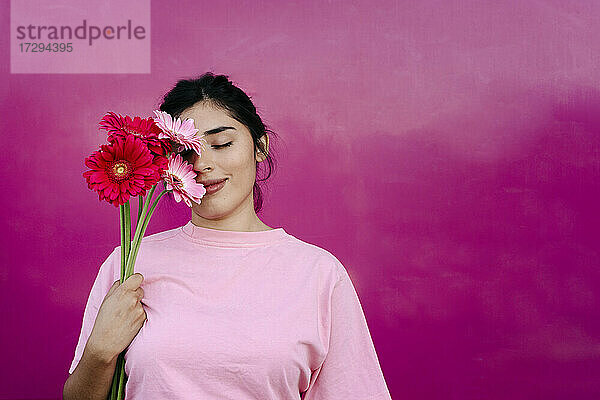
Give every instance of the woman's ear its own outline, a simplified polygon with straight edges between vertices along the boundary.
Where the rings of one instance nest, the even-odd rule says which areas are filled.
[[[265,160],[267,156],[269,147],[269,137],[267,133],[266,133],[259,139],[262,143],[265,150],[264,152],[257,148],[255,157],[257,162],[261,162]]]

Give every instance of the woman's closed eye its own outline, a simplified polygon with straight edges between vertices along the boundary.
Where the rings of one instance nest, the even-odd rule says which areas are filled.
[[[218,149],[219,149],[231,146],[233,142],[229,142],[221,145],[212,145],[211,147]],[[180,156],[184,158],[190,155],[193,151],[194,150],[189,149],[180,153]]]
[[[221,145],[212,145],[213,148],[217,148],[218,149],[230,146],[232,143],[233,142],[229,142]]]

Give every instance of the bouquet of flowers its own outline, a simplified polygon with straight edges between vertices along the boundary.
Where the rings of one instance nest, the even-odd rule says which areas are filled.
[[[150,219],[161,197],[171,190],[177,203],[182,200],[191,208],[192,200],[198,204],[206,192],[205,186],[196,182],[193,166],[184,160],[179,153],[185,150],[193,150],[200,156],[206,140],[199,135],[192,119],[173,119],[171,115],[162,111],[154,110],[156,119],[150,117],[143,119],[139,117],[122,116],[113,112],[108,112],[100,121],[100,129],[107,132],[108,144],[100,145],[100,150],[95,151],[85,159],[85,165],[90,169],[83,173],[89,188],[99,194],[99,201],[105,200],[119,208],[120,216],[121,246],[121,258],[120,281],[122,283],[133,274],[136,257]],[[117,363],[108,400],[119,400],[124,398],[124,389],[126,382],[124,351],[117,357]],[[135,231],[132,239],[130,198],[138,196],[139,201]],[[165,189],[153,200],[155,189],[162,180]]]

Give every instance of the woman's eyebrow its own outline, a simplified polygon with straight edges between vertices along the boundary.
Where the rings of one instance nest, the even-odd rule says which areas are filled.
[[[229,129],[235,130],[235,128],[234,127],[226,126],[221,126],[216,128],[208,130],[204,132],[203,136],[215,134]]]

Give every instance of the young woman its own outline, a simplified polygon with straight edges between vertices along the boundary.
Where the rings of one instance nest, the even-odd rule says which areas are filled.
[[[190,220],[186,225],[144,237],[136,262],[136,273],[119,285],[120,246],[116,247],[100,268],[86,304],[81,332],[64,390],[63,399],[105,399],[109,390],[118,354],[126,349],[126,399],[168,399],[391,400],[356,290],[344,266],[328,251],[294,237],[281,227],[273,228],[262,222],[257,215],[262,205],[262,195],[257,182],[258,164],[266,161],[270,175],[273,162],[268,133],[249,97],[224,76],[207,73],[197,79],[180,81],[165,96],[160,109],[177,118],[192,118],[208,144],[200,156],[191,150],[182,155],[198,173],[197,181],[205,185],[207,191],[200,203],[193,203]]]

